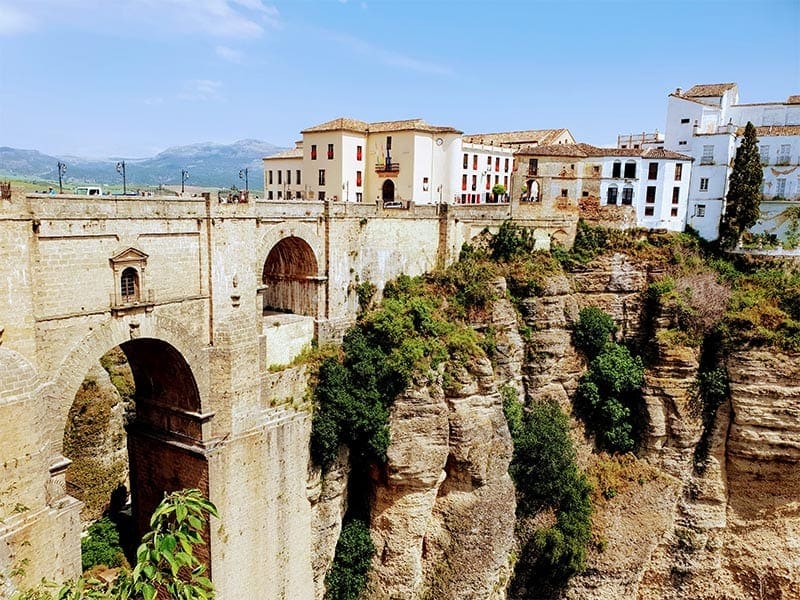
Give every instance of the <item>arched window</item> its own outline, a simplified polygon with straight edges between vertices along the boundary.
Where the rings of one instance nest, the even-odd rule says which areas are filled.
[[[389,201],[393,201],[395,197],[395,186],[393,180],[387,179],[384,183],[382,187],[382,199],[384,202]]]
[[[137,270],[132,267],[126,267],[121,274],[120,287],[121,295],[123,303],[133,303],[139,301],[139,279]]]
[[[615,161],[612,166],[612,178],[620,178],[621,176],[621,162],[619,161]]]

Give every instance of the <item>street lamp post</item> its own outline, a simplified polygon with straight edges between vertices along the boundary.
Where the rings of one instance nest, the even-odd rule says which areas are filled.
[[[117,163],[116,168],[117,172],[121,174],[123,179],[123,195],[126,195],[126,166],[125,161],[121,161]]]
[[[239,171],[239,178],[245,180],[245,198],[248,198],[249,194],[249,188],[248,175],[249,169],[245,168]]]
[[[181,194],[183,194],[185,190],[185,182],[189,179],[189,175],[188,171],[184,169],[184,170],[181,171]]]
[[[59,181],[59,194],[63,194],[63,187],[62,178],[66,171],[66,164],[58,160],[57,166]]]

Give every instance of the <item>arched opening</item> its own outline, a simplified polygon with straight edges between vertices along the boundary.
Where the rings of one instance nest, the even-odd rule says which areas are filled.
[[[120,289],[122,301],[125,304],[138,302],[140,298],[139,287],[139,278],[137,270],[132,267],[126,267],[121,274]]]
[[[317,317],[318,289],[322,280],[318,275],[318,265],[314,252],[307,242],[298,237],[288,237],[279,241],[269,252],[262,271],[262,295],[264,312],[289,313]]]
[[[166,342],[151,338],[138,338],[125,342],[108,352],[88,372],[76,395],[68,415],[64,433],[63,453],[71,462],[66,472],[67,492],[85,503],[81,516],[84,528],[105,515],[116,525],[129,562],[134,559],[134,553],[142,534],[148,530],[150,516],[166,492],[195,487],[208,495],[208,469],[202,439],[202,424],[209,417],[202,414],[198,389],[190,367],[179,351]],[[210,555],[207,544],[198,554],[207,561]]]
[[[395,201],[395,186],[394,182],[390,179],[386,179],[382,186],[382,199],[384,202]]]

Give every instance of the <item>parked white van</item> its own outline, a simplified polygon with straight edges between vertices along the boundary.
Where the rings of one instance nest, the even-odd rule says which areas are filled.
[[[74,193],[77,195],[87,195],[92,196],[96,195],[100,196],[103,194],[102,187],[98,186],[84,186],[82,187],[76,187]]]

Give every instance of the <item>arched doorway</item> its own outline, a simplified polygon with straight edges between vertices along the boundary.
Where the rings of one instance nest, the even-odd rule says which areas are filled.
[[[166,492],[195,487],[208,496],[208,467],[203,443],[202,424],[210,417],[202,414],[199,391],[191,368],[178,350],[167,342],[152,338],[136,338],[123,343],[102,357],[97,366],[90,368],[70,408],[64,435],[64,455],[73,461],[66,471],[67,492],[92,507],[83,520],[93,520],[106,513],[120,526],[122,539],[129,543],[128,551],[134,550],[142,534],[149,529],[150,516]],[[211,554],[207,545],[198,550],[198,555],[207,562]],[[130,492],[130,512],[121,510]],[[120,400],[114,400],[114,388]]]
[[[383,184],[382,189],[382,199],[384,202],[395,201],[395,186],[394,182],[390,179],[386,179]]]
[[[269,252],[262,271],[262,287],[263,310],[317,317],[318,312],[318,290],[322,280],[318,275],[318,264],[313,249],[301,238],[292,236],[280,240]]]

